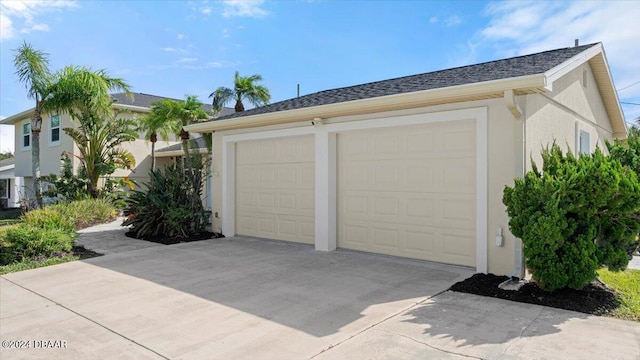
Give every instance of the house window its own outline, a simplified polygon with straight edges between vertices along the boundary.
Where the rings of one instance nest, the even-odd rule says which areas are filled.
[[[22,148],[23,150],[27,150],[31,149],[31,128],[30,123],[24,123],[22,127]]]
[[[581,130],[579,132],[579,153],[582,154],[591,154],[590,139],[590,135],[587,131]]]
[[[583,69],[582,78],[582,84],[585,89],[587,87],[588,73],[586,69]]]
[[[60,143],[60,118],[59,114],[55,114],[57,115],[52,115],[50,121],[50,145],[59,145]]]
[[[9,199],[11,194],[10,189],[10,179],[0,179],[0,198],[5,198]]]

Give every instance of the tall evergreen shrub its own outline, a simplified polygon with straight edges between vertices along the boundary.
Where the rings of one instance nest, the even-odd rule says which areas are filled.
[[[509,225],[512,233],[522,239],[527,266],[537,283],[543,288],[550,291],[566,287],[580,290],[596,278],[596,270],[603,265],[614,271],[625,268],[628,263],[626,250],[635,240],[636,235],[640,230],[640,221],[634,216],[640,212],[640,184],[635,173],[624,167],[617,161],[606,156],[598,149],[591,155],[582,154],[577,158],[570,153],[563,155],[560,147],[555,144],[550,149],[546,148],[542,154],[544,164],[541,172],[534,163],[533,170],[527,173],[523,179],[516,179],[513,187],[505,187],[503,200],[510,218]]]

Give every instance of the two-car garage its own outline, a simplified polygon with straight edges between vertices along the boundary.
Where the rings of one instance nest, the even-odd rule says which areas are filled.
[[[233,216],[235,234],[313,244],[324,239],[317,239],[316,203],[319,199],[326,203],[325,197],[334,198],[333,219],[328,219],[329,235],[337,248],[349,249],[475,267],[477,256],[477,118],[465,118],[452,121],[422,120],[414,117],[395,126],[380,125],[379,121],[362,122],[361,128],[339,124],[326,124],[319,130],[331,133],[334,140],[329,154],[332,171],[323,171],[318,165],[318,142],[327,137],[317,136],[318,128],[308,127],[303,131],[283,133],[275,131],[270,137],[261,132],[261,138],[254,139],[250,134],[228,137],[226,160],[234,161],[224,168],[234,176],[227,176],[225,189],[234,193],[227,195],[227,201],[235,201]],[[324,182],[323,176],[334,176],[326,181],[335,185],[325,192],[316,190],[316,182]]]

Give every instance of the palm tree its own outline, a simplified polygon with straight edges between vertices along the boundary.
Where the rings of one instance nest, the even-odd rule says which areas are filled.
[[[48,68],[48,54],[42,52],[34,49],[28,44],[24,42],[21,47],[15,50],[16,54],[14,58],[14,63],[19,81],[25,85],[28,98],[35,99],[36,103],[31,121],[32,174],[34,183],[34,189],[37,205],[41,208],[43,204],[42,191],[40,180],[40,159],[39,154],[40,134],[42,122],[42,113],[48,103],[45,100],[49,97],[50,85],[53,81],[53,77]]]
[[[75,156],[80,160],[82,168],[88,180],[87,187],[90,195],[95,199],[98,195],[97,184],[100,176],[111,174],[118,168],[132,169],[135,165],[135,159],[130,152],[120,147],[121,144],[135,140],[137,136],[135,120],[101,116],[89,113],[85,113],[75,119],[79,122],[78,128],[64,128],[63,131],[74,140],[79,150],[79,155]]]
[[[202,103],[198,100],[197,96],[192,95],[188,95],[185,101],[173,102],[171,113],[176,122],[174,124],[174,132],[181,138],[183,152],[185,153],[185,166],[190,171],[192,170],[191,163],[191,156],[189,150],[189,142],[190,136],[189,132],[185,130],[185,126],[210,118],[202,108]]]
[[[235,112],[241,112],[245,110],[242,100],[245,99],[254,106],[259,106],[270,103],[270,94],[268,89],[261,85],[256,85],[255,82],[262,81],[262,77],[258,74],[242,78],[236,70],[234,81],[234,89],[224,87],[220,87],[208,96],[213,99],[212,105],[215,116],[223,109],[224,105],[235,99]]]
[[[163,140],[167,141],[169,137],[169,132],[173,126],[169,117],[165,116],[165,112],[162,106],[162,103],[154,103],[151,108],[151,112],[146,116],[143,117],[138,120],[138,125],[137,130],[145,133],[145,138],[151,142],[151,171],[155,170],[155,165],[156,161],[155,156],[155,144],[158,139],[159,134]]]
[[[29,44],[25,42],[15,51],[14,63],[19,81],[25,85],[28,97],[36,102],[31,120],[32,174],[34,183],[34,190],[37,206],[42,208],[43,202],[40,175],[40,135],[42,124],[42,113],[58,111],[67,111],[71,114],[78,109],[82,108],[101,113],[107,112],[111,104],[110,90],[120,90],[129,91],[129,87],[123,80],[108,77],[103,70],[93,72],[86,68],[68,67],[57,73],[52,74],[48,67],[48,54],[35,49]]]

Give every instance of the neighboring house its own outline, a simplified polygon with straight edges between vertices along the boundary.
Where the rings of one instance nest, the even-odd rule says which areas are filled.
[[[20,206],[19,202],[21,183],[22,179],[14,175],[15,162],[13,157],[8,159],[0,160],[0,209],[7,208],[15,208]]]
[[[180,163],[183,161],[184,155],[181,142],[173,145],[165,147],[159,150],[156,150],[156,167],[160,169],[165,167],[171,164]],[[206,143],[202,137],[198,137],[190,140],[189,146],[192,154],[195,149],[201,154],[208,156],[209,152]],[[211,182],[211,178],[210,174],[207,174],[206,181],[203,186],[205,187],[202,195],[203,197],[203,204],[206,209],[212,209]],[[234,113],[234,110],[225,108],[221,113],[226,114]]]
[[[60,158],[65,151],[79,156],[78,150],[73,141],[62,129],[75,126],[67,113],[59,114],[43,114],[43,121],[40,139],[40,154],[41,176],[60,173]],[[20,193],[33,199],[33,190],[30,123],[33,112],[33,108],[1,120],[1,124],[14,125],[15,137],[15,163],[14,176],[24,179],[22,181]],[[144,139],[144,134],[140,134],[138,140],[121,145],[133,154],[137,164],[134,171],[119,169],[110,177],[127,177],[139,182],[148,179],[148,174],[151,166],[150,143]],[[144,116],[150,112],[151,105],[155,102],[167,98],[141,93],[133,93],[131,98],[124,93],[112,94],[114,102],[112,107],[119,112],[119,117],[133,118]],[[160,139],[156,144],[156,149],[160,149],[164,146],[169,146],[180,143],[174,137],[167,142]],[[77,158],[73,156],[74,174],[81,164]],[[233,113],[233,109],[225,108],[221,115]],[[203,105],[203,109],[211,114],[211,105]]]
[[[342,248],[472,267],[477,271],[522,276],[522,245],[508,230],[508,217],[502,202],[503,188],[532,168],[532,160],[541,165],[541,149],[555,142],[575,153],[593,151],[596,145],[605,150],[605,140],[626,137],[627,131],[602,44],[597,43],[319,92],[237,113],[187,127],[190,132],[213,132],[213,161],[214,229],[221,229],[225,236],[243,235],[313,244],[317,250],[327,251]]]

